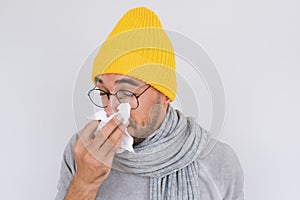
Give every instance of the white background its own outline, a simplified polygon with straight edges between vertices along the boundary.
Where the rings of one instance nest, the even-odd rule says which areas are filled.
[[[69,138],[76,131],[72,110],[72,97],[73,85],[82,62],[91,51],[104,40],[124,13],[131,8],[143,5],[157,12],[165,28],[181,32],[205,48],[208,54],[213,60],[222,76],[226,93],[226,120],[221,140],[231,145],[239,156],[245,175],[245,199],[266,200],[299,199],[300,155],[299,141],[300,85],[299,55],[300,51],[299,2],[295,0],[277,1],[266,0],[240,1],[235,0],[225,1],[133,1],[66,1],[0,0],[0,90],[1,94],[0,113],[1,128],[0,159],[0,199],[8,199],[49,200],[54,199],[63,149]]]

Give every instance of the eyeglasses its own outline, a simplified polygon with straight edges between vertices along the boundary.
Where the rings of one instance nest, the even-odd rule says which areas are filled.
[[[100,89],[95,86],[93,89],[89,90],[88,94],[89,98],[92,102],[92,103],[98,107],[102,108],[106,108],[107,107],[109,103],[110,97],[112,95],[116,96],[117,99],[119,103],[129,103],[131,107],[132,110],[138,108],[139,104],[138,98],[144,93],[152,86],[148,85],[149,86],[138,95],[128,90],[119,90],[115,93],[114,94]],[[142,87],[146,85],[141,86]]]

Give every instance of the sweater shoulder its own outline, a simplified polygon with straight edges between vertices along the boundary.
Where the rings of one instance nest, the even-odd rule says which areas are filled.
[[[225,199],[243,199],[243,187],[244,177],[242,168],[239,160],[237,155],[234,150],[230,145],[220,141],[214,140],[216,139],[211,139],[210,143],[214,143],[212,149],[208,152],[206,156],[198,159],[199,166],[201,171],[200,172],[200,179],[204,180],[210,183],[218,193],[220,198]]]
[[[220,167],[232,166],[236,166],[241,164],[240,163],[237,155],[233,148],[228,144],[214,139],[210,139],[209,145],[211,149],[208,152],[204,157],[199,158],[199,160],[203,165],[207,166],[214,165],[214,167],[217,163]]]

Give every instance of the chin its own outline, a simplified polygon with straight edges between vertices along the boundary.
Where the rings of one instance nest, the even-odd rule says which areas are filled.
[[[134,130],[131,126],[130,128],[130,124],[127,128],[127,130],[128,134],[132,136],[133,137],[135,137]]]
[[[147,136],[147,134],[144,134],[140,132],[142,131],[138,131],[134,128],[129,126],[127,127],[127,131],[129,134],[130,135],[134,138],[137,139],[145,139]]]

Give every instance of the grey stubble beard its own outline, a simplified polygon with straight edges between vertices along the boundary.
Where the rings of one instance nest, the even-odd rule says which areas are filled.
[[[150,120],[152,121],[148,125],[143,127],[136,124],[133,120],[129,118],[129,123],[128,127],[132,128],[134,131],[133,135],[132,133],[134,140],[134,146],[141,143],[143,141],[156,130],[159,126],[158,122],[159,123],[160,121],[158,120],[160,117],[163,111],[162,107],[160,104],[161,102],[159,97],[157,95],[157,99],[153,105],[149,112]]]

